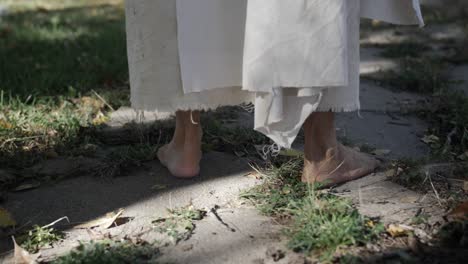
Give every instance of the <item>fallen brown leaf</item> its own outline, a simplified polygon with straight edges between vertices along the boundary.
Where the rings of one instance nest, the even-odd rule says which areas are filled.
[[[412,231],[409,227],[397,224],[390,224],[387,228],[386,232],[387,231],[392,237],[397,237],[406,236]]]
[[[461,221],[468,220],[468,201],[465,201],[452,210],[447,216],[457,220],[463,220]]]
[[[13,191],[18,192],[34,189],[40,186],[40,182],[36,181],[31,181],[33,182],[24,183],[16,187]]]
[[[18,245],[15,240],[13,236],[12,238],[14,245],[14,250],[13,263],[18,264],[36,264],[38,259],[40,255],[40,253],[36,254],[31,254],[27,251]]]
[[[254,172],[250,172],[244,175],[244,176],[255,179],[257,180],[262,179],[262,175],[258,174],[260,173]]]
[[[396,169],[389,169],[391,170],[387,170],[385,173],[385,174],[387,177],[391,177],[396,176]]]
[[[122,214],[124,211],[124,209],[120,209],[116,212],[113,212],[109,213],[104,216],[87,222],[76,226],[73,228],[80,229],[87,229],[91,228],[98,227],[105,229],[107,229],[111,227]]]

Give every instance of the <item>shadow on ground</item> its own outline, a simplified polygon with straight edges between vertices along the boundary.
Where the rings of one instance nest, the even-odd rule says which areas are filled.
[[[190,204],[202,208],[222,204],[236,198],[240,189],[244,189],[254,185],[257,180],[244,176],[251,170],[246,160],[242,160],[234,156],[217,152],[212,152],[205,155],[202,161],[201,175],[193,179],[183,180],[174,178],[157,161],[145,163],[144,168],[134,171],[126,177],[106,178],[86,177],[86,175],[29,191],[20,193],[8,193],[8,199],[4,204],[5,208],[13,214],[18,222],[18,226],[33,224],[44,225],[62,217],[67,216],[73,224],[62,226],[62,228],[67,228],[78,223],[85,222],[120,208],[126,208],[125,216],[147,219],[148,223],[153,219],[157,218],[167,208],[181,207]],[[1,251],[11,249],[12,245],[9,237],[3,237],[0,246]]]

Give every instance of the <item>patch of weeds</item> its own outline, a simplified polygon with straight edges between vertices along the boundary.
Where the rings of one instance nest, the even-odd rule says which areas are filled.
[[[169,216],[163,218],[159,218],[151,222],[155,225],[155,230],[159,232],[168,235],[173,241],[175,245],[180,241],[189,239],[191,236],[196,226],[195,227],[194,221],[202,220],[206,215],[206,211],[197,209],[195,209],[192,205],[188,206],[174,209],[168,209]]]
[[[129,145],[117,147],[107,155],[104,161],[104,165],[99,168],[96,173],[99,176],[108,177],[112,177],[119,176],[123,174],[130,169],[135,167],[139,167],[146,161],[150,161],[156,159],[156,148],[150,144],[137,144],[135,145]]]
[[[348,200],[324,191],[320,191],[315,188],[300,181],[303,162],[301,158],[285,160],[279,160],[273,163],[269,168],[264,171],[265,180],[263,184],[241,194],[241,197],[252,200],[262,213],[275,217],[285,224],[284,232],[290,239],[288,244],[291,249],[304,252],[320,257],[322,261],[328,262],[332,260],[333,256],[339,248],[347,246],[357,246],[362,245],[377,238],[378,234],[383,231],[383,225],[376,223],[365,217],[361,216]]]
[[[372,221],[361,216],[348,200],[331,195],[319,195],[311,189],[306,195],[303,200],[296,204],[291,208],[291,212],[294,216],[292,225],[287,233],[291,238],[289,245],[294,250],[305,252],[318,251],[323,259],[330,259],[338,248],[348,246],[363,245],[377,237],[379,233],[383,231],[383,225],[374,226]]]
[[[429,58],[412,58],[408,57],[400,60],[400,70],[392,70],[381,73],[383,77],[378,79],[393,88],[417,93],[436,94],[446,89],[450,83],[445,73],[446,66],[442,61]],[[372,79],[374,77],[368,76]]]
[[[391,171],[393,175],[389,175],[393,181],[414,191],[421,193],[430,193],[436,196],[438,201],[445,207],[450,208],[462,201],[466,200],[468,197],[466,193],[463,189],[463,182],[467,180],[466,172],[468,168],[466,164],[462,163],[450,163],[450,165],[442,165],[439,168],[433,167],[438,165],[428,165],[430,168],[423,166],[428,162],[421,160],[405,159],[403,160],[398,160],[392,164],[393,168]],[[416,224],[424,221],[426,216],[424,215],[411,220]]]
[[[31,230],[26,234],[18,238],[18,240],[21,246],[22,247],[29,252],[34,253],[38,252],[42,248],[46,246],[50,246],[64,238],[64,234],[58,231],[51,227],[46,227],[46,228],[38,226],[34,226],[32,230]]]
[[[410,223],[412,225],[420,225],[426,223],[430,216],[426,214],[419,214],[421,215],[417,215],[411,218]]]
[[[468,14],[468,9],[459,5],[461,4],[455,4],[457,5],[447,6],[443,8],[426,6],[422,5],[422,12],[424,15],[424,20],[427,25],[436,24],[441,24],[448,23],[457,22],[465,20]]]
[[[124,14],[121,0],[104,0],[92,1],[86,0],[72,1],[59,1],[8,1],[9,11],[2,19],[0,30],[0,125],[0,166],[19,170],[33,165],[40,160],[61,155],[65,156],[82,145],[85,128],[97,126],[108,120],[106,113],[109,109],[128,104],[128,74],[125,46]]]
[[[395,161],[392,165],[392,174],[393,172],[392,178],[395,182],[401,185],[409,187],[409,186],[413,186],[413,188],[417,188],[421,185],[425,178],[425,176],[422,172],[422,168],[423,162],[418,160],[412,159],[402,159]]]
[[[339,263],[342,264],[357,264],[364,263],[363,259],[357,256],[351,255],[352,254],[348,254],[341,257],[340,256]]]
[[[262,134],[251,129],[252,128],[234,127],[233,128],[224,126],[219,120],[203,117],[202,122],[204,130],[203,141],[203,149],[206,151],[235,152],[240,152],[246,154],[256,153],[255,145],[272,144],[271,140]]]
[[[65,98],[59,97],[28,101],[21,101],[11,96],[0,98],[0,166],[19,170],[33,166],[37,162],[50,158],[54,158],[60,155],[66,156],[88,144],[90,140],[86,133],[87,129],[105,121],[105,116],[102,102],[95,97]],[[20,176],[15,181],[21,181]]]
[[[452,91],[445,91],[445,92],[434,97],[430,108],[425,112],[420,115],[429,122],[431,125],[427,135],[434,135],[437,141],[432,143],[433,154],[439,157],[451,160],[465,160],[465,156],[463,154],[468,151],[468,98],[460,92]]]
[[[126,263],[159,263],[157,259],[160,257],[160,251],[156,246],[145,242],[133,243],[127,240],[121,241],[104,240],[104,241],[93,242],[86,244],[81,244],[74,250],[69,255],[63,256],[52,262],[54,264],[103,264]]]
[[[2,26],[8,29],[7,34],[0,39],[0,76],[1,89],[11,92],[23,99],[29,96],[37,97],[62,95],[72,85],[78,92],[85,93],[89,92],[93,89],[118,86],[125,83],[128,78],[125,35],[124,12],[120,5],[90,5],[90,0],[88,4],[75,8],[70,8],[73,4],[56,9],[38,11],[33,6],[17,12],[12,12],[2,17]],[[63,5],[63,1],[56,1],[48,6]],[[12,4],[13,11],[16,4]]]
[[[382,56],[388,58],[399,58],[410,57],[417,58],[421,56],[423,52],[431,50],[430,46],[420,42],[405,41],[407,42],[377,45],[376,47],[385,49],[379,54]]]

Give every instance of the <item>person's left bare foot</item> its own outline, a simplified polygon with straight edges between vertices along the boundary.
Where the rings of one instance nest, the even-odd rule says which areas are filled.
[[[321,161],[312,161],[305,159],[302,181],[309,183],[320,183],[322,187],[326,187],[354,180],[372,173],[380,164],[376,159],[365,154],[339,144],[338,143],[337,147],[327,150],[326,153]]]

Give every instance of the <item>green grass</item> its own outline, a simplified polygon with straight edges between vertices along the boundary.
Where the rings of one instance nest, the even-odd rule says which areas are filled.
[[[222,120],[212,116],[213,112],[202,115],[201,123],[204,131],[203,140],[203,151],[209,151],[232,152],[242,153],[246,155],[256,155],[256,150],[254,145],[259,145],[272,144],[271,140],[262,134],[250,128],[236,126],[234,127],[229,127],[222,124]],[[235,113],[235,110],[230,111]]]
[[[51,227],[45,228],[38,226],[34,226],[28,233],[18,239],[20,243],[21,247],[22,247],[29,252],[34,253],[38,252],[43,247],[52,245],[57,242],[63,239],[64,235],[60,232]]]
[[[160,255],[159,249],[154,245],[141,242],[136,244],[128,240],[118,241],[104,240],[106,241],[101,241],[82,244],[76,249],[67,255],[63,256],[52,262],[54,264],[98,264],[133,263],[143,263],[147,264],[154,263],[160,263],[156,260]]]
[[[173,209],[168,209],[169,216],[165,217],[161,217],[151,222],[155,225],[154,226],[156,231],[167,235],[171,238],[174,244],[176,244],[180,241],[189,239],[194,231],[195,227],[194,221],[202,220],[206,215],[207,212],[202,210],[196,209],[192,205]]]
[[[140,167],[145,162],[151,161],[156,159],[156,147],[150,144],[136,144],[132,145],[125,145],[117,147],[111,151],[103,160],[103,165],[95,171],[95,175],[102,177],[113,177],[120,176],[124,174],[130,170],[136,167]]]
[[[383,78],[379,78],[379,81],[392,88],[399,90],[403,90],[417,93],[434,94],[439,93],[447,88],[450,82],[445,74],[446,64],[441,60],[433,58],[421,58],[405,57],[399,59],[400,69],[398,70],[392,70],[381,73]]]
[[[127,105],[129,96],[124,19],[122,1],[115,0],[43,1],[4,1],[0,3],[9,4],[12,11],[1,18],[0,31],[0,166],[22,169],[51,156],[67,155],[80,148],[91,140],[86,134],[87,129],[102,124],[106,119],[106,114],[110,107],[116,108],[122,105]]]
[[[417,57],[421,57],[422,53],[431,50],[429,46],[421,42],[417,42],[407,41],[408,42],[395,43],[378,45],[377,47],[385,49],[379,54],[382,56],[388,58],[393,58],[412,57],[416,58]]]
[[[0,101],[0,143],[0,165],[18,168],[30,166],[36,161],[47,155],[48,152],[65,150],[67,146],[78,144],[81,128],[88,126],[92,126],[94,122],[99,122],[95,118],[102,109],[99,105],[99,102],[95,99],[89,98],[88,102],[94,101],[98,103],[97,105],[92,105],[80,100],[74,101],[65,99],[60,97],[54,98],[50,98],[32,99],[23,101],[18,98],[8,96],[7,98],[3,97],[3,101]]]
[[[436,135],[440,141],[433,149],[434,155],[449,160],[457,160],[464,153],[468,151],[468,98],[460,92],[446,91],[433,98],[431,108],[428,108],[421,116],[427,120],[431,124],[428,134]]]
[[[362,245],[376,238],[379,233],[383,230],[383,226],[375,223],[359,214],[349,201],[345,199],[324,191],[319,191],[315,188],[300,181],[303,163],[301,158],[297,159],[279,160],[264,172],[265,177],[265,183],[246,192],[240,196],[254,202],[260,211],[265,214],[276,218],[285,225],[285,233],[289,238],[288,244],[291,249],[319,257],[323,262],[330,262],[339,248]]]
[[[0,90],[10,93],[23,99],[29,96],[52,96],[68,94],[68,88],[73,87],[78,92],[85,93],[91,90],[124,83],[128,78],[127,69],[124,18],[123,9],[119,6],[102,5],[100,6],[91,6],[73,7],[49,11],[43,11],[35,9],[28,9],[10,14],[3,18],[1,26],[6,33],[0,39],[0,70],[1,74]]]

